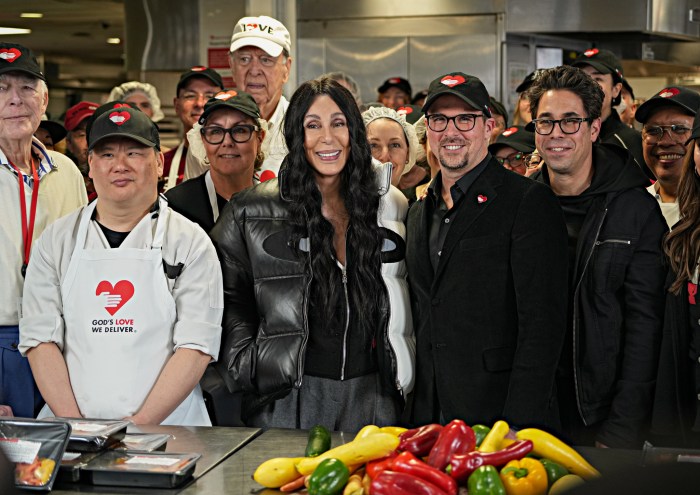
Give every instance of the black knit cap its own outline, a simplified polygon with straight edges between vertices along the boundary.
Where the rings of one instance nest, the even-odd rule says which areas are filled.
[[[214,111],[221,108],[230,108],[239,111],[256,120],[261,118],[259,108],[251,95],[242,91],[232,90],[225,90],[218,93],[208,100],[204,107],[203,112],[199,119],[199,124],[203,125],[210,114]]]
[[[0,74],[2,74],[13,71],[23,72],[40,79],[46,82],[46,78],[41,71],[40,67],[31,49],[19,44],[13,43],[0,43]]]
[[[422,109],[425,114],[434,101],[441,96],[451,94],[459,98],[476,110],[482,111],[487,117],[491,117],[490,106],[490,97],[484,85],[477,77],[465,74],[461,72],[454,72],[448,74],[442,75],[431,82],[428,89],[428,95]]]
[[[179,81],[176,88],[176,96],[182,88],[190,79],[195,77],[206,78],[214,84],[220,89],[224,89],[223,81],[221,75],[215,70],[202,66],[194,66],[187,71],[181,74]]]
[[[489,146],[489,152],[494,153],[503,146],[508,146],[520,152],[527,153],[532,153],[535,149],[535,133],[527,130],[522,126],[512,126],[499,135],[494,143]]]
[[[594,48],[592,48],[585,51],[574,60],[571,65],[575,67],[580,67],[584,65],[589,65],[593,67],[602,74],[611,74],[613,78],[614,83],[620,83],[623,79],[623,70],[619,59],[610,50]]]
[[[680,86],[671,86],[663,89],[639,106],[635,114],[635,119],[641,123],[645,123],[651,115],[653,111],[663,106],[674,107],[679,109],[690,115],[695,116],[700,106],[700,94],[692,89]]]
[[[114,137],[124,137],[132,139],[147,146],[160,150],[160,142],[158,130],[156,126],[147,115],[139,110],[130,107],[122,106],[105,112],[94,120],[91,127],[90,133],[88,137],[88,149],[91,150],[101,141],[107,138]]]

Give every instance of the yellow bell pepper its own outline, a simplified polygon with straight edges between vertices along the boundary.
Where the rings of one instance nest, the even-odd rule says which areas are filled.
[[[500,473],[507,495],[543,495],[547,494],[548,482],[546,471],[543,465],[536,459],[526,457],[520,460],[514,460],[507,463]]]
[[[509,431],[509,426],[507,422],[500,420],[495,423],[482,442],[477,451],[486,453],[495,452],[501,449],[501,444],[505,437]]]

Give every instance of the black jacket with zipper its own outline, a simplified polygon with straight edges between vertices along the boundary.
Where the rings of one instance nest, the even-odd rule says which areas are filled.
[[[221,262],[224,284],[224,307],[222,344],[217,367],[231,391],[243,391],[242,416],[244,420],[267,404],[285,396],[295,387],[301,386],[304,369],[304,360],[309,330],[309,293],[313,276],[308,261],[308,242],[297,250],[292,249],[289,204],[285,194],[285,174],[283,170],[278,179],[269,180],[237,194],[225,208],[210,234]],[[413,386],[415,342],[408,298],[405,263],[404,218],[407,207],[406,201],[401,192],[390,186],[390,166],[382,166],[377,172],[381,198],[378,222],[385,238],[382,254],[382,274],[386,292],[382,298],[381,318],[377,323],[376,354],[378,369],[384,385],[400,402]]]
[[[573,368],[578,410],[585,425],[600,424],[596,440],[611,447],[639,447],[639,434],[650,415],[655,384],[663,313],[665,272],[661,242],[668,229],[657,202],[645,189],[648,181],[625,150],[610,145],[596,144],[593,148],[594,175],[591,186],[581,194],[590,196],[592,201],[579,232],[574,272],[570,324],[573,331]],[[534,179],[549,184],[548,172],[545,165]]]

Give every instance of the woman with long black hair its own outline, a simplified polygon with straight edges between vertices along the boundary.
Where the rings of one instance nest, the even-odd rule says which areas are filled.
[[[663,334],[652,421],[653,440],[655,444],[700,448],[700,296],[698,292],[700,257],[700,108],[696,117],[686,145],[690,143],[684,161],[677,195],[680,214],[680,219],[666,237],[664,247],[670,266],[667,281],[667,293]]]
[[[405,396],[412,388],[415,347],[406,279],[404,218],[408,204],[400,191],[391,186],[391,165],[373,164],[362,118],[351,93],[335,81],[325,78],[304,82],[293,95],[285,118],[284,133],[289,151],[277,180],[267,181],[234,197],[211,232],[224,272],[225,309],[220,367],[230,389],[244,392],[243,421],[252,426],[307,428],[320,423],[333,430],[355,431],[366,424],[390,424],[398,420]]]

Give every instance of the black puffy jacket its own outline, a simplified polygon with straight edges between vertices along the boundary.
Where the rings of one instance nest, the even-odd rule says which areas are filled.
[[[222,345],[218,367],[231,391],[243,390],[244,394],[242,415],[244,419],[268,403],[285,396],[292,388],[301,386],[304,367],[304,355],[309,332],[307,316],[309,289],[312,279],[307,267],[308,253],[296,254],[289,244],[291,236],[288,202],[284,198],[284,171],[279,177],[237,194],[222,213],[210,234],[221,262],[224,282],[224,308]],[[389,305],[382,310],[383,319],[378,322],[377,357],[380,373],[386,388],[393,391],[400,401],[414,386],[415,343],[406,281],[404,220],[408,203],[400,191],[390,186],[390,165],[377,168],[381,196],[378,222],[387,235],[382,252],[382,273],[387,292],[384,300]]]

